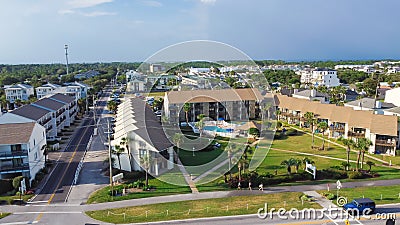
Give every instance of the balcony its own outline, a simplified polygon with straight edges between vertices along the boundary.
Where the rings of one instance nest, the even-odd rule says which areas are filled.
[[[0,167],[0,174],[12,173],[25,172],[29,172],[29,164],[25,163],[27,164],[23,164],[8,166],[4,166]]]
[[[28,151],[26,150],[20,150],[22,151],[18,151],[4,152],[0,153],[0,159],[7,159],[20,158],[24,158],[28,157]]]
[[[391,140],[392,139],[389,139],[385,140],[377,140],[375,141],[375,145],[379,146],[392,147],[396,147],[396,142]]]
[[[48,118],[46,119],[40,123],[42,126],[48,123],[51,119],[52,118]]]
[[[331,128],[331,131],[340,132],[344,133],[345,132],[345,128],[343,127],[335,127]]]
[[[349,131],[348,134],[349,137],[360,138],[364,138],[365,137],[365,133],[353,132]]]

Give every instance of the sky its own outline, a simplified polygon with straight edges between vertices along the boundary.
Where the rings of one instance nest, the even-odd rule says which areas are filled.
[[[242,51],[251,58],[257,60],[265,59],[288,60],[346,60],[369,59],[400,59],[400,31],[398,22],[400,21],[400,1],[394,0],[178,0],[0,0],[0,64],[47,63],[65,63],[64,45],[68,44],[69,61],[73,63],[110,62],[114,61],[133,62],[143,61],[159,50],[171,45],[190,40],[211,40],[225,43]]]

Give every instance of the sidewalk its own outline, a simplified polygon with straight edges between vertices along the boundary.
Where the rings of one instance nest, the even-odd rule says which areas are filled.
[[[192,192],[192,193],[197,194],[199,193],[198,189],[197,189],[193,180],[192,181],[192,176],[187,172],[185,168],[181,162],[179,158],[178,159],[177,163],[180,170],[183,175],[186,182],[189,186]]]
[[[325,198],[317,192],[315,191],[305,191],[304,194],[314,199],[316,203],[320,205],[322,207],[326,209],[332,208],[336,208],[337,206],[335,205],[329,200]]]

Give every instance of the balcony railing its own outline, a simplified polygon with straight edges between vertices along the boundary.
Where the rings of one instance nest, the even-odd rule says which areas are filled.
[[[391,140],[392,139],[387,139],[389,140],[377,140],[375,141],[375,145],[384,146],[390,147],[394,147],[396,146],[396,142]]]
[[[51,119],[52,118],[48,118],[46,119],[39,124],[44,125],[48,123]]]
[[[0,159],[6,159],[19,158],[23,158],[28,157],[28,151],[26,150],[22,150],[20,151],[16,151],[6,152],[0,153]]]
[[[344,132],[345,130],[345,128],[343,127],[334,127],[330,130],[338,132]]]
[[[365,133],[351,132],[352,131],[348,132],[348,136],[350,137],[361,138],[365,137]]]
[[[8,173],[25,172],[29,172],[29,164],[25,163],[27,164],[23,164],[8,166],[4,166],[0,167],[0,173]]]

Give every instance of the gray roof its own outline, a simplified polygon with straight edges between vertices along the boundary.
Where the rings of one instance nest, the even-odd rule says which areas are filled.
[[[53,110],[57,111],[58,110],[64,106],[65,105],[55,100],[48,98],[44,98],[32,103],[32,104],[40,106]]]
[[[363,98],[354,101],[348,102],[345,104],[348,105],[360,107],[372,109],[376,108],[375,107],[375,99],[369,98]],[[387,103],[383,102],[381,104],[381,108],[383,109],[388,108],[392,108],[397,107],[393,104],[391,103]]]
[[[75,100],[76,99],[67,95],[61,94],[57,93],[59,94],[55,94],[48,97],[48,98],[53,99],[57,101],[60,101],[68,104],[74,102]]]
[[[33,105],[25,105],[23,106],[18,108],[9,113],[11,113],[27,118],[37,121],[38,120],[51,111],[49,111],[44,109]]]
[[[297,95],[306,97],[310,97],[311,95],[311,90],[303,90],[305,91],[300,91],[295,94],[292,95]],[[327,97],[328,99],[329,95],[327,93],[323,93],[316,91],[316,96],[314,97]]]
[[[131,100],[136,121],[135,125],[138,129],[133,132],[150,144],[159,151],[162,151],[172,146],[174,146],[167,137],[159,120],[153,111],[145,102],[145,101],[139,98],[135,98]]]
[[[17,85],[13,85],[6,88],[34,88],[32,86],[25,84],[15,84]]]
[[[400,114],[400,107],[395,107],[393,108],[387,109],[384,111],[391,112],[396,114]]]

